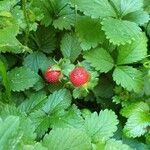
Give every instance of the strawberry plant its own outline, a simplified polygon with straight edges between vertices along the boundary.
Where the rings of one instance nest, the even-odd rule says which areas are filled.
[[[10,0],[0,0],[0,150],[150,150],[150,0]]]

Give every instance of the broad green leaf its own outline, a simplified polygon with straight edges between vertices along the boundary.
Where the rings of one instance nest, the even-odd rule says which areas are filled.
[[[46,100],[47,97],[45,92],[39,92],[32,94],[29,99],[28,99],[24,101],[19,105],[19,109],[24,112],[29,113],[30,113],[41,108],[46,102],[47,98]]]
[[[61,50],[64,57],[65,58],[69,59],[73,62],[75,61],[78,56],[79,56],[81,52],[81,48],[77,38],[74,34],[68,34],[68,33],[64,35],[61,41]]]
[[[140,112],[149,112],[150,109],[149,108],[148,104],[144,102],[138,102],[136,103],[131,103],[129,106],[125,107],[121,110],[121,114],[125,117],[129,117],[134,114]]]
[[[144,81],[142,72],[130,66],[119,66],[121,67],[117,67],[114,71],[113,74],[113,78],[115,82],[116,80],[117,85],[120,85],[125,88],[129,91],[133,91],[132,90],[138,93],[139,92],[143,89],[143,87]]]
[[[131,148],[127,145],[122,143],[122,141],[118,141],[114,139],[110,139],[112,140],[108,140],[106,143],[104,150],[134,150]]]
[[[81,46],[83,50],[89,50],[87,49],[95,48],[98,44],[103,43],[104,39],[105,39],[105,35],[103,31],[102,32],[101,27],[100,20],[96,19],[92,19],[89,17],[79,17],[81,18],[77,18],[77,22],[75,27],[76,31],[76,33],[81,43]]]
[[[10,80],[10,85],[12,90],[15,91],[23,91],[30,88],[31,87],[33,87],[35,83],[39,80],[39,76],[28,68],[24,67],[22,67],[13,69],[9,72],[8,71],[8,76]]]
[[[23,146],[23,150],[49,150],[45,147],[41,145],[43,144],[39,143],[36,143],[33,145],[25,145]]]
[[[105,18],[102,22],[102,30],[104,30],[107,38],[108,38],[110,42],[116,45],[122,45],[120,44],[124,45],[126,43],[130,43],[134,40],[136,40],[140,35],[141,37],[141,30],[136,23],[128,21],[115,19],[113,18]]]
[[[113,16],[114,17],[116,16],[115,12],[113,8],[108,1],[109,0],[91,0],[93,1],[89,0],[71,0],[72,6],[73,6],[77,9],[83,12],[84,14],[93,18],[101,18]]]
[[[54,27],[59,29],[61,30],[65,29],[70,30],[73,25],[74,27],[76,15],[74,10],[73,10],[68,6],[67,6],[63,8],[59,13],[57,17],[58,18],[53,21],[53,25]]]
[[[36,33],[35,32],[32,36],[31,34],[31,40],[28,42],[30,42],[29,45],[30,47],[36,51],[37,51],[37,49],[40,51],[42,51],[49,54],[50,53],[51,53],[55,50],[56,46],[56,33],[54,29],[55,28],[49,27],[40,26],[37,30]]]
[[[122,64],[128,64],[133,63],[139,61],[143,59],[147,56],[147,39],[145,35],[146,34],[143,34],[134,41],[130,44],[126,44],[122,46],[119,46],[118,51],[118,53],[117,64],[121,65]]]
[[[71,128],[67,128],[61,129],[58,128],[51,131],[50,134],[45,136],[43,141],[43,145],[49,149],[54,150],[91,150],[91,142],[89,137],[83,132],[77,129]]]
[[[134,12],[142,8],[143,6],[143,0],[112,0],[112,1],[119,13],[121,17],[124,16],[129,13]]]
[[[140,111],[142,112],[136,112],[128,118],[128,119],[124,128],[124,132],[127,136],[135,138],[135,137],[139,137],[146,133],[148,131],[147,128],[149,125],[150,127],[150,119],[149,114],[148,112],[144,112]]]
[[[63,90],[56,91],[52,94],[49,96],[47,101],[43,107],[43,111],[50,114],[51,113],[57,113],[55,112],[61,111],[68,108],[71,104],[71,103],[72,98],[70,93],[68,90],[64,89],[61,89]]]
[[[123,19],[133,22],[134,22],[140,25],[144,25],[146,23],[150,20],[149,14],[145,11],[141,10],[140,10],[130,13],[123,17]]]
[[[101,111],[100,111],[99,115],[95,112],[90,115],[90,116],[85,119],[85,122],[83,127],[87,134],[91,137],[93,142],[98,142],[99,140],[104,141],[108,140],[109,138],[113,136],[114,132],[117,130],[117,126],[118,122],[117,117],[113,111],[109,110],[105,109],[107,110]]]
[[[42,69],[40,70],[45,71],[49,65],[48,59],[45,54],[44,54],[40,52],[36,52],[32,53],[28,55],[24,59],[23,65],[28,68],[29,68],[33,71],[38,73],[39,69]]]
[[[93,49],[85,53],[84,58],[90,63],[91,63],[92,66],[96,68],[96,70],[98,70],[102,72],[106,72],[105,73],[111,70],[114,66],[114,61],[110,54],[105,50],[106,49],[100,48],[99,47],[94,49]]]
[[[0,60],[0,74],[2,77],[2,82],[4,86],[5,87],[7,100],[10,100],[11,96],[11,92],[10,83],[7,75],[6,68],[5,64]]]
[[[79,109],[74,105],[73,106],[63,113],[56,115],[50,117],[51,123],[51,127],[54,128],[65,128],[69,127],[69,128],[73,127],[75,128],[79,128],[83,125],[84,121],[81,115],[81,113]]]

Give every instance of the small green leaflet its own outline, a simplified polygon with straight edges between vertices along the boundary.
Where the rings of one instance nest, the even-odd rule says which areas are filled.
[[[40,68],[43,72],[48,68],[49,64],[48,59],[45,54],[44,54],[41,52],[34,52],[30,54],[26,57],[24,59],[23,65],[28,68],[29,68],[33,71],[37,73],[38,73],[38,72]]]
[[[92,49],[84,54],[84,58],[90,63],[91,63],[92,66],[96,68],[96,70],[103,72],[105,72],[105,73],[111,70],[114,66],[114,61],[110,54],[104,49],[99,47],[98,48]]]
[[[61,41],[61,50],[64,57],[65,58],[70,59],[73,63],[80,54],[81,52],[81,50],[80,44],[75,34],[70,34],[66,33],[63,37]]]
[[[112,2],[115,6],[118,11],[120,16],[122,17],[132,12],[134,12],[142,8],[143,6],[143,0],[112,0]]]
[[[109,16],[115,17],[116,15],[116,14],[113,8],[108,1],[109,0],[91,0],[93,1],[89,0],[71,0],[72,6],[81,11],[86,15],[91,17],[94,18],[98,18],[111,17]]]
[[[90,116],[85,119],[85,123],[84,123],[83,127],[86,132],[92,139],[92,140],[94,143],[100,141],[98,140],[105,141],[109,139],[109,138],[113,136],[114,132],[117,130],[117,126],[118,122],[117,117],[113,111],[109,110],[105,109],[107,110],[101,111],[100,111],[99,115],[95,112],[90,115]]]
[[[125,88],[129,91],[133,91],[132,90],[138,93],[139,92],[143,89],[144,80],[142,72],[132,67],[128,66],[119,66],[121,67],[117,67],[114,71],[113,74],[113,78],[115,82],[116,80],[117,85],[120,85]]]
[[[85,133],[80,130],[72,128],[66,128],[62,129],[60,128],[56,128],[51,131],[50,134],[45,136],[43,141],[43,145],[49,149],[52,150],[90,150],[92,149],[91,145],[92,146],[90,139]]]
[[[81,43],[81,46],[83,50],[88,50],[92,48],[94,48],[99,45],[97,44],[103,43],[104,39],[105,39],[105,35],[103,31],[102,32],[101,27],[100,20],[98,19],[92,19],[89,17],[85,17],[85,16],[83,17],[79,17],[77,18],[77,22],[75,27],[76,33]]]
[[[122,45],[118,47],[118,51],[117,64],[120,65],[125,64],[129,64],[139,61],[143,59],[147,56],[147,39],[144,33],[143,34],[130,44],[128,44]]]
[[[132,41],[137,39],[140,35],[141,37],[141,30],[136,23],[128,21],[115,19],[113,18],[107,18],[103,19],[102,23],[103,27],[102,25],[102,30],[105,31],[106,37],[106,38],[110,39],[108,40],[115,45],[123,45],[127,43],[131,43]]]
[[[8,77],[10,80],[10,86],[13,91],[23,91],[30,88],[31,87],[33,87],[35,83],[39,80],[39,78],[38,74],[34,73],[33,71],[28,68],[24,67],[19,67],[21,68],[16,68],[12,70],[9,72],[8,73]]]

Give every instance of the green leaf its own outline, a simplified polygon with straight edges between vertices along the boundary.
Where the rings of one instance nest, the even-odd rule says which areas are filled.
[[[7,75],[6,68],[5,64],[0,60],[0,74],[2,77],[2,82],[4,86],[5,87],[7,100],[10,100],[11,96],[11,92],[10,83]]]
[[[113,58],[111,56],[105,49],[101,48],[98,47],[98,48],[93,49],[85,53],[84,58],[90,63],[91,63],[92,66],[96,68],[96,70],[98,70],[102,72],[106,72],[105,73],[109,71],[113,68],[114,64]]]
[[[127,145],[122,143],[122,141],[118,141],[114,139],[110,139],[112,140],[108,140],[106,143],[104,150],[134,150],[131,148]]]
[[[44,52],[50,54],[48,53],[52,53],[55,50],[56,46],[56,33],[54,29],[55,28],[49,27],[40,26],[37,30],[35,34],[31,35],[31,39],[32,39],[29,44],[30,44],[30,47],[35,50],[37,50],[37,49]]]
[[[149,114],[148,112],[144,112],[140,111],[142,112],[136,112],[128,118],[128,119],[124,128],[124,132],[127,136],[135,138],[135,137],[139,137],[143,135],[148,131],[147,127],[150,126],[150,119]]]
[[[30,98],[24,101],[20,104],[18,108],[23,112],[30,113],[35,111],[36,110],[40,109],[46,102],[47,98],[46,93],[42,91],[43,92],[38,92],[31,95]]]
[[[43,147],[41,143],[36,143],[33,145],[25,145],[23,146],[23,150],[49,150],[47,148]]]
[[[77,18],[77,22],[75,28],[76,29],[76,33],[81,43],[81,46],[83,50],[87,50],[93,48],[94,48],[99,44],[103,42],[105,38],[105,34],[104,33],[101,29],[101,27],[100,20],[96,19],[92,19],[89,17],[79,17],[81,18]]]
[[[65,29],[70,30],[73,25],[74,27],[76,15],[74,10],[73,10],[68,6],[67,6],[63,8],[59,13],[57,17],[58,18],[53,21],[53,25],[54,27],[59,29],[61,30]]]
[[[73,6],[84,13],[84,14],[93,18],[99,18],[110,17],[110,16],[114,17],[116,16],[115,12],[113,8],[108,1],[109,0],[92,0],[94,1],[88,0],[71,0],[72,6]]]
[[[140,10],[130,13],[123,17],[123,19],[133,22],[134,22],[140,25],[143,25],[148,22],[150,18],[148,13],[147,12],[142,10]]]
[[[42,69],[40,70],[45,71],[49,65],[48,59],[45,54],[44,54],[40,52],[36,52],[32,53],[28,55],[24,59],[23,65],[28,68],[29,68],[33,71],[38,73],[39,69]]]
[[[125,16],[125,15],[130,13],[133,12],[134,12],[142,8],[143,6],[143,0],[133,0],[135,1],[131,0],[112,0],[113,3],[121,16]]]
[[[71,105],[71,101],[72,99],[71,95],[69,91],[65,89],[61,89],[63,90],[56,91],[48,97],[47,103],[45,103],[45,105],[43,107],[43,111],[50,114],[51,113],[55,113],[62,110],[66,109]]]
[[[97,142],[101,139],[102,141],[106,141],[107,140],[111,137],[112,137],[114,133],[117,129],[117,126],[118,122],[117,117],[113,111],[109,110],[105,109],[107,110],[101,111],[100,111],[99,115],[95,112],[90,115],[90,116],[85,119],[85,121],[84,126],[83,126],[87,134],[91,137],[93,142]]]
[[[133,63],[139,61],[143,59],[147,56],[147,39],[145,35],[146,34],[142,34],[141,36],[136,39],[136,41],[134,41],[130,44],[127,44],[119,47],[118,50],[118,54],[117,63],[118,65],[127,64]]]
[[[142,72],[132,67],[128,66],[119,66],[121,67],[117,67],[114,71],[113,76],[114,81],[116,81],[117,85],[120,85],[125,88],[129,91],[133,91],[132,90],[138,93],[139,92],[143,89],[143,83],[144,81]]]
[[[126,43],[130,43],[134,40],[136,40],[140,35],[141,37],[141,30],[136,23],[135,23],[128,21],[120,20],[112,18],[105,18],[102,22],[102,30],[104,30],[107,38],[108,38],[110,42],[116,45],[122,45],[120,44],[124,45]]]
[[[77,38],[74,34],[68,34],[68,33],[64,35],[61,41],[61,50],[64,57],[65,58],[69,59],[73,62],[75,61],[80,54],[81,52],[81,48]]]
[[[144,102],[137,102],[135,103],[131,103],[129,106],[125,107],[121,110],[121,114],[125,117],[129,117],[134,114],[140,112],[149,112],[150,109],[149,108],[148,104]]]
[[[39,80],[39,76],[28,68],[24,67],[19,67],[21,68],[16,68],[12,70],[9,73],[8,71],[8,76],[10,80],[10,85],[12,90],[15,91],[23,91],[30,88],[31,87],[33,87],[35,83]]]
[[[66,149],[71,150],[91,150],[91,145],[90,138],[83,132],[77,129],[69,128],[61,129],[57,128],[57,129],[52,130],[49,135],[47,135],[45,136],[43,141],[43,145],[49,149],[56,150],[68,150]]]

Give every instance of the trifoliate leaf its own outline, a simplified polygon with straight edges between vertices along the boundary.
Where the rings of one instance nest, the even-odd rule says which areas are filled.
[[[115,12],[113,8],[108,1],[109,0],[92,0],[94,1],[88,0],[71,0],[72,6],[73,6],[77,9],[83,12],[84,14],[93,18],[101,18],[113,16],[114,17],[116,16]]]
[[[54,29],[55,28],[49,27],[40,26],[37,30],[36,33],[31,36],[31,39],[29,44],[32,49],[42,51],[46,53],[48,53],[48,54],[53,52],[54,49],[55,51],[56,45],[56,33]]]
[[[133,63],[139,61],[143,59],[147,56],[147,39],[145,35],[146,34],[142,34],[141,36],[136,39],[136,41],[134,41],[130,44],[126,44],[122,46],[121,45],[118,49],[118,53],[117,64],[121,65],[122,64],[128,64]]]
[[[81,43],[81,46],[83,50],[87,50],[93,48],[95,48],[98,44],[103,42],[105,38],[105,34],[104,33],[101,29],[101,27],[100,20],[96,19],[92,19],[89,17],[79,17],[81,18],[77,18],[77,22],[75,27],[76,31],[76,33]]]
[[[70,8],[68,4],[65,8],[64,6],[64,10],[63,8],[59,13],[57,17],[58,18],[53,21],[53,25],[54,27],[59,29],[61,30],[66,29],[70,30],[72,25],[73,27],[75,23],[76,18],[75,20],[76,16],[75,11]]]
[[[114,61],[110,54],[105,50],[106,49],[100,48],[99,47],[94,49],[93,49],[85,53],[84,58],[90,63],[91,63],[92,66],[96,68],[96,70],[98,70],[102,72],[106,72],[105,73],[109,71],[113,68],[114,64]]]
[[[35,93],[30,96],[30,98],[22,102],[19,106],[19,110],[21,110],[23,112],[29,113],[34,112],[34,111],[39,109],[45,104],[47,99],[46,99],[47,97],[45,92],[37,92],[39,93]]]
[[[30,89],[28,88],[33,87],[34,84],[39,80],[39,76],[28,68],[24,67],[19,67],[21,68],[16,68],[12,70],[9,73],[8,71],[8,76],[10,80],[10,85],[12,90],[15,91],[24,91],[26,89]]]
[[[143,24],[147,23],[150,19],[149,15],[146,11],[140,10],[138,11],[137,11],[130,13],[127,15],[123,17],[123,19],[133,22],[134,22],[140,25],[145,25]]]
[[[150,119],[149,114],[148,112],[144,112],[140,111],[142,112],[136,112],[128,118],[128,119],[124,128],[124,132],[127,136],[135,138],[135,137],[139,137],[146,133],[148,131],[147,128],[149,125],[150,127]]]
[[[143,84],[144,80],[143,77],[142,72],[132,67],[128,66],[119,66],[121,67],[117,67],[114,71],[113,76],[114,81],[116,81],[117,85],[120,85],[125,88],[129,91],[133,91],[132,90],[136,92],[138,92],[142,90],[143,88]]]
[[[81,52],[80,42],[79,44],[77,37],[73,34],[68,34],[68,33],[64,35],[61,41],[61,50],[64,57],[65,58],[70,59],[73,63],[80,54]]]
[[[28,57],[24,58],[24,60],[23,65],[28,68],[29,68],[33,71],[38,73],[39,69],[42,69],[40,70],[45,71],[49,65],[48,59],[45,54],[44,54],[40,52],[36,52],[32,53],[26,56]]]
[[[90,115],[89,117],[85,118],[85,122],[83,127],[84,127],[87,134],[91,137],[94,142],[98,142],[100,138],[103,141],[105,141],[109,139],[109,138],[113,136],[114,132],[117,130],[117,126],[118,122],[117,117],[113,111],[109,110],[106,109],[106,110],[100,112],[99,115],[95,112]]]
[[[143,0],[133,0],[135,1],[131,0],[112,0],[112,1],[119,13],[121,17],[126,15],[127,14],[138,10],[142,8],[143,6]]]
[[[71,128],[69,128],[61,129],[58,128],[51,131],[50,134],[45,136],[43,141],[43,145],[49,149],[56,150],[87,150],[91,150],[91,142],[89,137],[83,132],[77,129]]]
[[[138,38],[140,35],[141,37],[141,30],[136,23],[130,22],[131,21],[120,20],[112,18],[105,18],[102,22],[102,30],[104,30],[107,38],[111,41],[110,42],[116,45],[121,45],[122,43],[122,45],[126,43],[130,43],[134,40]]]
[[[112,140],[108,140],[106,143],[104,150],[134,150],[131,148],[127,145],[122,143],[122,141],[118,141],[114,139],[110,139]]]
[[[48,97],[47,103],[45,103],[45,105],[43,107],[43,111],[50,114],[50,113],[54,113],[65,109],[69,107],[71,104],[71,99],[72,99],[71,95],[69,91],[65,89],[64,89],[57,91],[52,94]]]
[[[121,114],[125,117],[129,117],[134,114],[140,112],[148,112],[150,110],[148,104],[143,102],[136,102],[138,103],[133,103],[126,107],[125,107],[121,110]]]

